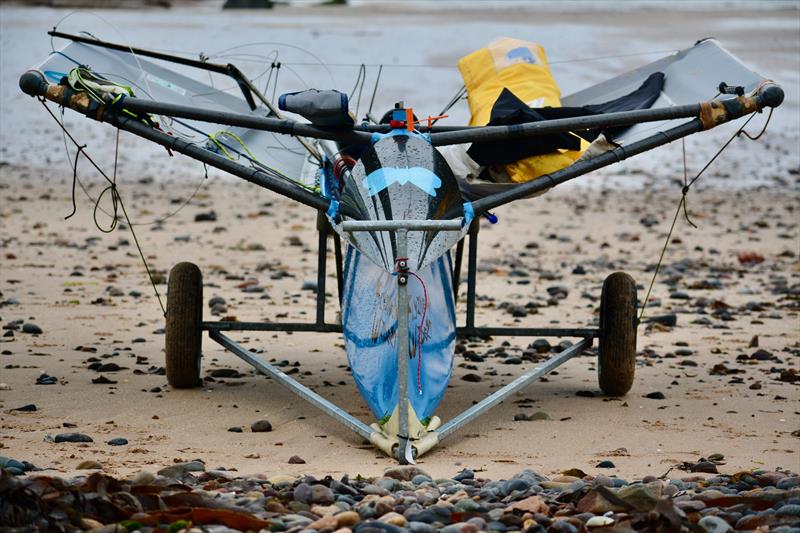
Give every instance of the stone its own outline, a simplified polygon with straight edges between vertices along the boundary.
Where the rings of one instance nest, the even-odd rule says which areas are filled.
[[[353,533],[404,533],[403,528],[390,524],[378,521],[364,521],[357,524],[353,530]]]
[[[645,322],[658,324],[669,327],[675,327],[677,323],[677,314],[668,314],[666,315],[662,315],[654,316],[646,318]]]
[[[251,432],[271,432],[273,428],[270,422],[266,420],[259,420],[252,423],[251,426]]]
[[[790,476],[782,479],[776,484],[776,488],[782,490],[788,490],[800,487],[800,476]]]
[[[539,495],[534,495],[513,503],[505,508],[505,512],[512,512],[516,510],[524,512],[547,514],[549,512],[549,508],[543,499]]]
[[[407,524],[406,529],[410,530],[413,533],[436,533],[436,529],[431,525],[423,522],[419,522],[409,521]]]
[[[358,523],[361,519],[358,513],[354,511],[345,511],[335,515],[337,528],[349,527],[354,525]]]
[[[290,475],[280,474],[271,477],[267,479],[268,483],[276,487],[280,487],[290,485],[294,483],[296,477]]]
[[[141,470],[131,478],[131,484],[134,486],[144,485],[148,485],[152,483],[155,479],[155,475],[150,472],[145,470]]]
[[[637,484],[627,485],[613,491],[617,497],[629,504],[638,510],[644,512],[652,510],[662,494],[662,485],[660,481],[656,481],[646,484]],[[583,512],[589,512],[595,514],[603,514],[609,511],[621,512],[625,510],[620,506],[606,500],[597,489],[592,489],[578,502],[577,507],[578,511]]]
[[[698,521],[698,525],[705,531],[708,533],[725,533],[732,530],[732,527],[724,520],[716,516],[709,515],[702,518]]]
[[[311,486],[310,495],[310,499],[311,503],[321,504],[325,505],[332,504],[335,500],[335,495],[331,489],[321,484],[316,484]]]
[[[311,486],[307,483],[300,483],[294,488],[293,495],[293,499],[300,502],[305,503],[309,503],[311,500]]]
[[[108,446],[109,445],[114,446],[119,446],[126,445],[128,444],[128,440],[124,438],[114,438],[107,441]]]
[[[195,222],[213,222],[217,221],[217,214],[213,211],[205,213],[199,213],[195,215]]]
[[[481,508],[480,504],[474,500],[470,498],[464,498],[455,503],[452,511],[457,512],[466,513],[479,512]]]
[[[548,533],[578,533],[578,529],[576,527],[566,520],[560,519],[562,520],[556,520],[551,524],[547,530]]]
[[[96,520],[89,518],[80,518],[80,526],[83,530],[87,531],[92,530],[103,528],[104,524]]]
[[[214,378],[239,378],[243,376],[235,369],[229,368],[218,368],[220,369],[215,369],[211,371],[210,376]]]
[[[452,514],[452,511],[446,507],[439,505],[433,505],[420,511],[405,512],[406,519],[410,522],[421,522],[431,524],[438,522],[445,524],[450,523]]]
[[[12,410],[10,411],[27,412],[33,412],[37,411],[37,408],[35,404],[27,404],[20,407],[10,409]]]
[[[179,463],[163,468],[158,471],[158,475],[170,478],[179,478],[188,473],[195,472],[205,472],[205,466],[203,462],[199,460],[189,461],[190,462]]]
[[[402,515],[396,512],[392,511],[383,515],[379,518],[379,521],[394,525],[400,527],[406,527],[407,522],[406,518]]]
[[[76,470],[89,470],[102,469],[102,464],[95,460],[84,460],[77,465]]]
[[[318,285],[316,281],[312,280],[307,280],[302,283],[301,290],[316,292],[317,292],[318,289]]]
[[[38,385],[53,385],[58,383],[58,378],[49,375],[45,373],[38,376],[35,382]]]
[[[460,472],[453,477],[452,480],[459,482],[474,479],[474,473],[472,470],[465,468]]]
[[[59,443],[63,442],[76,443],[89,443],[94,441],[90,436],[80,433],[63,433],[61,434],[57,434],[54,439],[54,442]]]
[[[614,468],[616,467],[614,463],[612,461],[608,460],[603,460],[605,461],[602,461],[596,465],[596,468]]]
[[[537,353],[548,353],[551,349],[551,343],[546,339],[538,339],[529,345],[529,349],[530,348],[534,349]]]
[[[37,325],[33,323],[24,323],[22,327],[22,332],[30,334],[42,334],[43,330]]]
[[[415,476],[420,475],[431,477],[428,473],[413,465],[399,465],[388,469],[384,472],[384,476],[404,481],[411,481]]]
[[[586,521],[585,524],[587,528],[596,527],[603,527],[608,526],[614,523],[614,519],[610,517],[606,516],[593,516]]]
[[[306,527],[317,531],[328,530],[333,530],[337,528],[337,519],[332,515],[327,515],[329,516],[324,516],[318,520],[311,523]]]
[[[300,457],[296,455],[294,455],[289,458],[288,463],[289,464],[306,464],[306,461]]]

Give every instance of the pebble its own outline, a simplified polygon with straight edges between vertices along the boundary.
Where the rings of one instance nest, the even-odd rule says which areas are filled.
[[[108,501],[127,501],[132,498],[160,496],[169,509],[169,495],[175,496],[176,479],[182,484],[175,505],[223,509],[234,513],[245,529],[315,533],[464,533],[520,531],[556,533],[574,533],[597,530],[631,531],[631,524],[674,524],[674,530],[728,533],[734,524],[737,530],[769,529],[781,531],[797,524],[800,517],[799,476],[788,472],[757,471],[663,481],[651,475],[633,482],[601,475],[591,478],[575,467],[549,479],[532,470],[524,470],[507,480],[494,481],[478,477],[470,468],[463,468],[451,478],[433,479],[417,465],[391,466],[379,478],[324,477],[261,476],[245,477],[223,469],[207,471],[201,459],[170,465],[158,471],[163,480],[144,470],[118,484],[100,472],[91,475],[109,479],[102,493],[86,482],[88,473],[67,483],[71,499],[78,491],[89,506],[92,498],[117,498]],[[0,495],[32,481],[22,474],[34,467],[21,461],[0,457],[0,466],[17,477],[3,477]],[[39,492],[28,490],[34,510],[42,520],[59,520],[58,495],[42,499]],[[186,533],[230,533],[234,524],[200,524],[187,529]],[[78,464],[79,469],[98,470],[103,465],[89,459]],[[81,519],[95,520],[94,516],[77,516],[70,523],[94,526],[92,522],[75,522]],[[120,526],[109,521],[102,531],[122,531]],[[166,531],[172,521],[153,525]],[[708,459],[723,460],[719,454],[711,454]],[[146,485],[146,492],[129,488]],[[49,529],[65,529],[51,522]],[[124,499],[113,494],[125,490]],[[269,516],[269,525],[264,525],[264,516]]]
[[[115,446],[119,446],[126,445],[128,444],[128,440],[124,438],[113,438],[108,441],[107,442],[108,445]]]
[[[40,376],[38,376],[35,383],[38,385],[53,385],[58,383],[58,378],[49,375],[43,372]]]
[[[94,441],[90,436],[80,433],[63,433],[55,435],[54,442],[57,443],[65,442],[72,443],[89,443]]]
[[[33,412],[37,411],[37,408],[35,404],[28,404],[24,405],[10,410],[12,411],[25,412]]]
[[[41,327],[33,323],[24,323],[22,327],[22,332],[30,334],[42,334],[43,332]]]
[[[194,460],[192,461],[179,463],[160,469],[157,473],[161,476],[169,478],[180,478],[188,473],[197,472],[205,472],[205,466],[203,462],[199,460]]]
[[[698,525],[707,533],[725,533],[732,530],[732,527],[724,520],[715,516],[705,516],[698,521]]]
[[[654,323],[669,327],[675,327],[677,324],[677,314],[668,314],[666,315],[661,315],[645,318],[645,322],[650,323]]]
[[[135,474],[131,480],[131,484],[134,486],[145,485],[152,483],[155,479],[155,475],[147,470],[142,470]]]
[[[404,481],[411,481],[416,475],[422,475],[430,477],[425,471],[413,465],[402,465],[389,468],[384,472],[384,476]]]
[[[252,423],[251,426],[251,432],[271,432],[273,428],[270,422],[266,420],[259,420]]]

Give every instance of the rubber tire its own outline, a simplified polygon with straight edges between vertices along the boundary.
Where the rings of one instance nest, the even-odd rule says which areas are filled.
[[[614,272],[604,280],[601,296],[599,352],[598,361],[598,377],[600,389],[608,396],[624,396],[631,388],[634,382],[637,329],[637,294],[635,282],[631,276],[624,272]]]
[[[193,388],[201,385],[200,374],[200,367],[202,336],[202,311],[203,307],[202,275],[200,270],[194,263],[182,262],[175,265],[169,273],[165,336],[166,372],[168,383],[174,388]]]

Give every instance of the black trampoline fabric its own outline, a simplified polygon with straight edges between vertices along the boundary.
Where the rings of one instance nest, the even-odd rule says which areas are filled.
[[[621,97],[604,103],[577,107],[558,107],[530,108],[509,90],[504,88],[493,107],[488,126],[512,125],[522,124],[546,120],[568,118],[631,110],[646,109],[652,106],[663,88],[664,73],[658,72],[650,75],[637,90]],[[577,132],[573,135],[568,133],[554,134],[522,139],[473,143],[467,153],[476,163],[485,166],[509,164],[533,156],[552,152],[558,149],[580,150],[580,140],[576,135],[590,142],[595,140],[602,132],[611,142],[631,126],[600,130],[589,130]]]

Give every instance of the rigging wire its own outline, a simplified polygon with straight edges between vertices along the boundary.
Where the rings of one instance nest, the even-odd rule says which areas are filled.
[[[354,86],[349,96],[350,103],[352,101],[355,94],[356,88],[358,88],[358,99],[357,99],[355,116],[358,118],[358,114],[362,93],[366,79],[366,66],[363,64],[361,64],[358,71]]]
[[[198,183],[190,195],[183,200],[178,207],[158,218],[148,221],[131,223],[131,225],[139,226],[158,225],[181,212],[197,195],[206,183],[210,181],[207,166],[203,163],[204,171],[204,177]],[[76,209],[75,194],[75,187],[76,183],[90,202],[95,205],[99,205],[97,199],[93,197],[77,174],[77,164],[78,154],[76,153],[75,160],[73,166],[74,179],[72,185],[72,195],[73,215]],[[62,131],[62,137],[66,158],[71,164],[74,158],[70,155],[64,123],[64,108],[60,107],[61,120],[55,119]],[[98,207],[99,211],[112,218],[112,214],[105,211],[102,207]],[[83,144],[83,148],[78,146],[79,151],[86,147]]]
[[[50,109],[44,97],[38,97],[39,100],[50,115],[61,128],[64,133],[78,149],[73,168],[74,172],[73,180],[77,180],[77,170],[78,158],[82,155],[97,171],[106,181],[109,185],[98,196],[93,213],[94,224],[102,233],[111,233],[117,226],[119,220],[118,209],[122,209],[122,213],[135,244],[164,316],[166,316],[166,309],[155,282],[154,278],[131,221],[118,190],[116,182],[119,145],[119,129],[117,129],[114,163],[113,179],[109,177],[85,151],[86,145],[81,145],[64,126]],[[113,211],[112,219],[108,228],[102,228],[97,218],[97,212],[101,201],[106,193],[110,193]],[[72,217],[76,211],[72,211],[66,218]],[[73,207],[75,204],[73,195]]]
[[[703,174],[733,141],[735,139],[743,135],[751,140],[757,140],[764,134],[771,118],[773,108],[771,108],[769,115],[761,131],[756,136],[752,136],[744,130],[748,124],[759,112],[752,113],[742,125],[721,147],[692,179],[687,181],[688,171],[686,167],[685,144],[683,153],[684,173],[684,185],[681,192],[681,196],[668,232],[652,277],[643,303],[638,317],[637,324],[641,324],[656,279],[660,271],[666,251],[670,242],[679,216],[682,210],[687,221],[692,227],[698,228],[689,217],[687,202],[687,196],[690,189]]]
[[[372,113],[373,107],[382,73],[383,66],[382,64],[378,66],[378,70],[375,81],[372,94],[370,101],[369,108],[367,112],[368,118]]]

